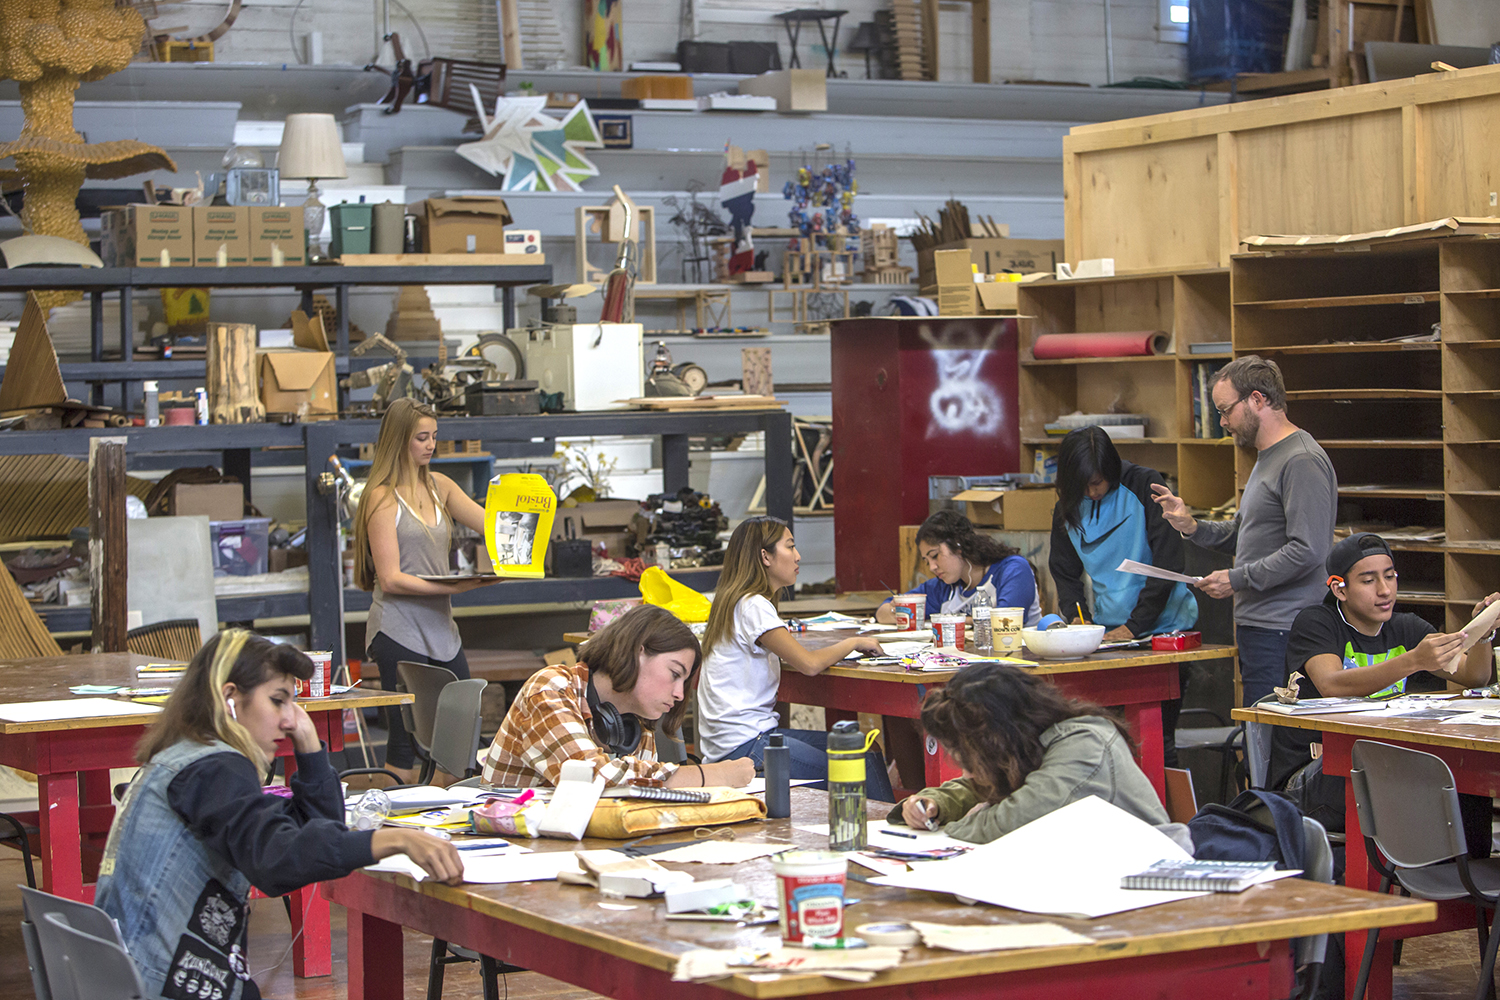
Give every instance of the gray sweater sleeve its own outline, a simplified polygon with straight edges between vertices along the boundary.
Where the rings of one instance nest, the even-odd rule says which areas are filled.
[[[1233,519],[1211,521],[1200,519],[1196,520],[1197,528],[1193,534],[1185,537],[1187,541],[1204,548],[1234,554],[1240,525],[1240,519],[1238,511]]]
[[[1327,557],[1333,535],[1336,506],[1335,486],[1314,455],[1302,453],[1290,456],[1281,471],[1280,484],[1286,529],[1286,540],[1279,548],[1259,559],[1237,565],[1229,571],[1229,581],[1234,590],[1267,591],[1292,581],[1322,567]]]

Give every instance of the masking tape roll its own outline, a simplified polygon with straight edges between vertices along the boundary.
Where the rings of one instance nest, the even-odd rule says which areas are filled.
[[[866,923],[855,928],[854,934],[875,946],[910,947],[921,943],[921,935],[908,924],[900,922]]]

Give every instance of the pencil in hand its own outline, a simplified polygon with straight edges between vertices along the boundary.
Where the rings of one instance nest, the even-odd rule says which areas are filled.
[[[1083,624],[1091,624],[1083,612],[1081,606],[1081,601],[1076,604],[1078,619],[1078,621]]]

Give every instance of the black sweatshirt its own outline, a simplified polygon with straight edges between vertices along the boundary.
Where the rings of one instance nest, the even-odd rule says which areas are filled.
[[[324,749],[310,754],[296,754],[297,770],[289,782],[294,798],[264,792],[254,764],[240,752],[217,753],[200,759],[182,770],[168,785],[168,803],[200,841],[246,875],[252,884],[268,896],[283,895],[311,883],[340,878],[375,861],[371,849],[372,831],[349,831],[344,825],[344,808],[340,783]]]

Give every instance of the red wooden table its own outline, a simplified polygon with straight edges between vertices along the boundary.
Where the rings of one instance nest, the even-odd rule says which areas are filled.
[[[862,984],[805,974],[758,982],[743,974],[703,984],[671,980],[678,956],[691,949],[775,946],[777,929],[666,920],[661,899],[631,899],[629,910],[604,910],[597,890],[554,881],[453,887],[413,882],[406,876],[360,872],[321,887],[327,898],[348,908],[349,1000],[400,1000],[404,986],[402,927],[408,927],[597,993],[623,1000],[728,1000],[732,997],[847,996],[871,1000],[908,1000],[990,998],[1009,1000],[1094,1000],[1101,997],[1268,1000],[1289,995],[1293,981],[1290,950],[1281,943],[1296,936],[1431,919],[1433,904],[1289,878],[1236,895],[1195,898],[1094,920],[1040,917],[989,906],[963,906],[950,896],[865,884],[856,887],[860,902],[846,917],[853,924],[913,919],[956,924],[1016,924],[1051,920],[1090,939],[1088,944],[967,954],[915,947],[907,950],[901,964]],[[826,838],[793,827],[827,819],[826,793],[794,787],[792,818],[735,825],[737,841],[826,849]],[[754,897],[770,904],[777,897],[769,857],[734,866],[734,879]],[[529,842],[539,852],[618,846],[618,842],[591,840],[578,843],[543,839]],[[722,867],[665,863],[701,877],[718,877]],[[660,840],[692,842],[691,832],[665,835]]]
[[[133,751],[155,713],[17,723],[0,720],[0,764],[37,774],[39,811],[16,816],[40,830],[39,853],[44,887],[56,895],[92,903],[97,865],[115,812],[109,769],[138,766]],[[0,704],[70,699],[70,686],[81,684],[140,686],[156,682],[138,677],[135,667],[160,660],[135,654],[115,653],[0,661]],[[332,971],[328,907],[313,886],[292,895],[293,933],[302,930],[293,955],[296,976],[330,975]],[[333,697],[301,701],[330,751],[344,748],[343,710],[409,702],[411,695],[359,691]],[[296,771],[290,740],[278,742],[277,756],[284,757],[288,776]]]
[[[1380,876],[1369,864],[1348,774],[1352,766],[1352,746],[1358,739],[1369,739],[1430,753],[1443,759],[1455,775],[1456,790],[1492,798],[1500,794],[1500,727],[1445,724],[1435,720],[1383,718],[1378,714],[1335,714],[1296,717],[1255,709],[1236,709],[1232,714],[1235,719],[1323,732],[1323,773],[1346,778],[1345,830],[1347,834],[1345,884],[1358,889],[1378,890]],[[1398,938],[1475,928],[1474,906],[1466,898],[1439,904],[1437,921],[1382,931],[1367,987],[1367,1000],[1388,1000],[1392,995],[1393,945]],[[1361,932],[1348,934],[1346,945],[1346,995],[1352,995],[1366,936]]]
[[[1178,663],[1234,657],[1236,646],[1208,645],[1186,652],[1155,652],[1148,649],[1105,651],[1072,661],[1039,661],[1027,653],[1028,669],[1048,679],[1070,696],[1121,708],[1139,746],[1138,762],[1165,802],[1161,702],[1179,696]],[[819,706],[829,710],[829,725],[834,721],[832,712],[864,712],[919,720],[922,701],[928,691],[954,678],[954,672],[913,672],[899,666],[863,666],[848,660],[821,674],[807,677],[784,665],[777,699],[786,703]],[[929,736],[924,745],[927,786],[935,786],[962,773]],[[808,646],[831,644],[847,637],[848,633],[806,633],[797,637]]]

